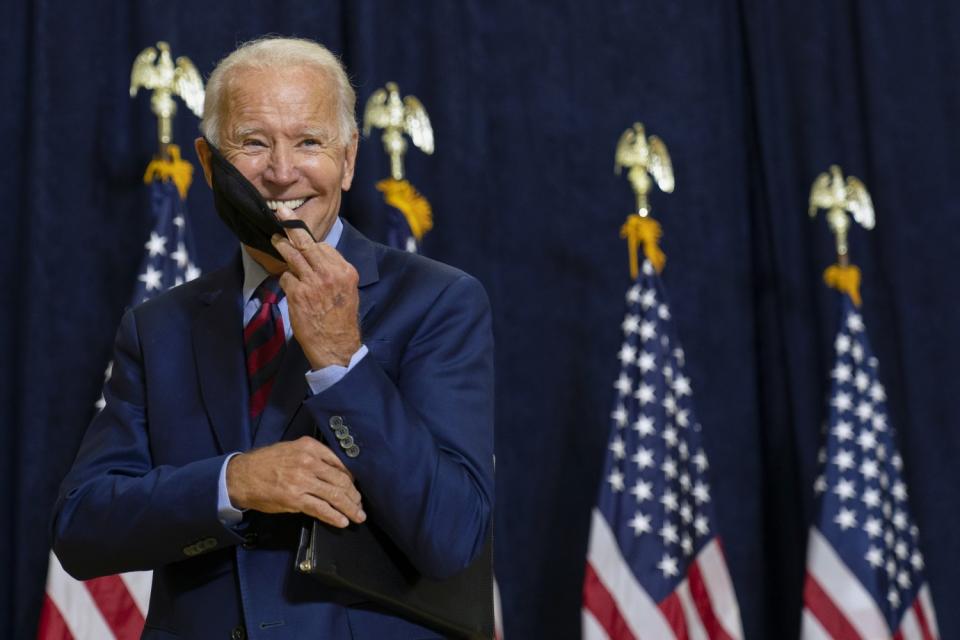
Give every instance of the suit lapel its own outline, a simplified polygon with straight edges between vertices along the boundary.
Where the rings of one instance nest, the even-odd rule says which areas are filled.
[[[310,392],[305,376],[311,367],[295,337],[288,342],[284,360],[275,382],[267,405],[254,434],[253,446],[263,446],[281,440],[295,418],[303,401]],[[375,300],[368,287],[379,280],[375,245],[344,221],[344,228],[337,249],[358,271],[359,315],[362,324],[363,319],[375,306]]]
[[[198,296],[205,306],[194,321],[193,332],[193,345],[203,401],[222,453],[248,450],[251,444],[248,411],[248,387],[242,331],[241,292],[242,269],[239,254],[231,264],[212,275],[208,288]]]
[[[337,248],[346,260],[351,263],[358,272],[359,278],[358,284],[359,292],[359,314],[361,327],[364,319],[375,306],[375,299],[369,287],[379,281],[379,272],[376,251],[376,245],[361,234],[344,220],[344,227],[340,242]]]

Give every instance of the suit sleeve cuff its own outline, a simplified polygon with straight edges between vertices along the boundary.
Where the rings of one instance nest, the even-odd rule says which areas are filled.
[[[313,395],[319,394],[333,386],[338,382],[348,373],[367,355],[368,351],[366,345],[362,345],[353,355],[347,366],[333,365],[316,370],[311,370],[305,374],[306,380],[310,388]]]
[[[234,526],[238,524],[242,521],[244,511],[234,507],[230,501],[228,491],[226,477],[227,467],[230,461],[234,456],[239,455],[239,452],[234,452],[226,457],[221,467],[219,478],[219,482],[217,508],[218,518],[224,526]]]

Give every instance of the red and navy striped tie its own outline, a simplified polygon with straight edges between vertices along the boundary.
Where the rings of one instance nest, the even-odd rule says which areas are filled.
[[[277,276],[270,276],[254,291],[254,297],[261,301],[261,305],[244,330],[244,338],[247,357],[247,370],[250,387],[250,409],[251,425],[256,426],[259,418],[266,406],[275,377],[280,368],[286,344],[284,325],[278,304],[284,295]]]

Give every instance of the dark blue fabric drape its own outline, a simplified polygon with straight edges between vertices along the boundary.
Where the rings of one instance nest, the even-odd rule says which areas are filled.
[[[852,255],[864,271],[864,311],[906,461],[906,472],[943,637],[960,637],[960,552],[953,538],[960,527],[960,411],[958,269],[960,218],[955,198],[960,144],[960,5],[950,0],[911,3],[893,0],[509,2],[237,1],[7,2],[2,15],[0,200],[6,205],[0,242],[2,277],[0,421],[0,636],[31,638],[43,589],[50,507],[97,399],[115,325],[129,301],[151,220],[142,173],[155,147],[155,122],[146,97],[128,98],[130,64],[138,51],[162,39],[208,74],[217,60],[242,40],[272,32],[318,38],[345,57],[362,102],[389,79],[426,104],[438,138],[436,155],[408,154],[407,176],[434,204],[435,224],[423,252],[471,271],[484,282],[494,303],[497,345],[497,565],[509,638],[579,638],[579,601],[589,518],[605,445],[627,275],[626,249],[617,232],[634,200],[625,180],[613,175],[613,148],[621,131],[638,119],[670,146],[677,178],[677,193],[652,200],[665,232],[666,282],[691,375],[711,466],[719,525],[749,638],[794,637],[798,629],[806,538],[837,306],[819,276],[832,259],[832,242],[822,220],[807,220],[806,201],[812,178],[834,161],[867,183],[878,212],[875,232],[852,231]],[[373,238],[386,236],[386,209],[373,185],[389,169],[377,138],[361,143],[357,177],[344,214]],[[208,271],[225,260],[236,245],[214,215],[210,193],[198,178],[188,201],[201,266]],[[174,135],[191,161],[197,120],[182,107]]]

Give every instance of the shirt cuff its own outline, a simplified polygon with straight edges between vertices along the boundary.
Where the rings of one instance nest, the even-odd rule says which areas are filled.
[[[240,510],[235,508],[230,501],[228,491],[226,477],[227,467],[230,461],[234,456],[239,455],[239,452],[235,452],[227,456],[221,467],[219,479],[217,510],[218,518],[223,525],[228,526],[233,526],[238,524],[242,521],[244,510]]]
[[[338,382],[362,360],[368,354],[368,349],[366,345],[362,345],[353,355],[347,366],[336,365],[332,365],[316,370],[311,370],[305,374],[306,380],[313,394],[317,395],[328,389]]]

